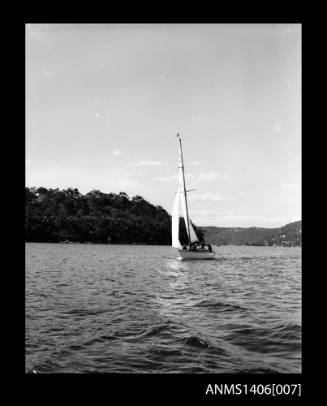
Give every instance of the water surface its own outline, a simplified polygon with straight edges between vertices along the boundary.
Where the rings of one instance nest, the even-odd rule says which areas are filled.
[[[179,261],[172,247],[160,246],[26,243],[26,371],[34,370],[40,373],[83,373],[87,372],[136,373],[301,373],[301,249],[281,247],[248,247],[222,246],[217,248],[217,259],[207,261]]]

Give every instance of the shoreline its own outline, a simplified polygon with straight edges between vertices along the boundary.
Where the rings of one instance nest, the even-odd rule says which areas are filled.
[[[48,244],[71,244],[78,245],[76,244],[92,245],[105,245],[109,246],[114,245],[112,246],[120,245],[127,246],[125,245],[136,246],[158,246],[169,247],[174,248],[169,244],[157,244],[135,243],[116,243],[94,242],[70,242],[72,241],[66,242],[44,241],[25,241],[25,243]],[[222,244],[218,245],[213,243],[212,246],[219,247],[228,247],[226,246],[234,247],[258,247],[281,248],[302,248],[302,245],[289,245],[291,246],[283,245],[261,245],[239,244]]]

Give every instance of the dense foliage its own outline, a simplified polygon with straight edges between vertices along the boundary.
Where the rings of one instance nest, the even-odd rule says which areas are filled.
[[[302,221],[297,221],[278,228],[261,228],[257,227],[241,228],[201,227],[205,233],[206,237],[212,244],[221,245],[256,245],[260,246],[262,245],[275,246],[273,245],[282,246],[302,246]]]
[[[26,241],[43,242],[60,242],[64,241],[77,242],[112,243],[158,244],[171,245],[171,216],[160,206],[154,206],[139,196],[130,197],[121,191],[118,195],[113,193],[107,194],[94,190],[83,196],[77,189],[68,189],[64,190],[40,188],[25,188],[25,202],[26,206],[25,213],[25,233]],[[181,221],[181,240],[186,241],[185,224]],[[200,236],[201,230],[198,230]]]
[[[25,188],[26,216],[26,225],[25,229],[27,241],[50,242],[70,241],[75,242],[120,243],[170,244],[171,240],[171,219],[167,212],[160,206],[154,206],[139,196],[130,197],[122,192],[118,194],[105,194],[95,189],[83,196],[77,189],[60,190],[41,188]]]

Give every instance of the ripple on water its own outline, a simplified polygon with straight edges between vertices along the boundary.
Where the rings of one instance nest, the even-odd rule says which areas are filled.
[[[69,372],[176,373],[301,373],[301,250],[295,248],[251,247],[217,247],[217,257],[212,261],[180,261],[175,258],[170,247],[86,244],[48,244],[26,243],[26,373]]]

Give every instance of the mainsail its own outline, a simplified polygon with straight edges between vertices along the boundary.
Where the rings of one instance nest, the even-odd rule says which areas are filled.
[[[174,200],[172,218],[172,246],[175,248],[180,248],[179,233],[179,216],[180,196],[180,187],[177,192]]]

